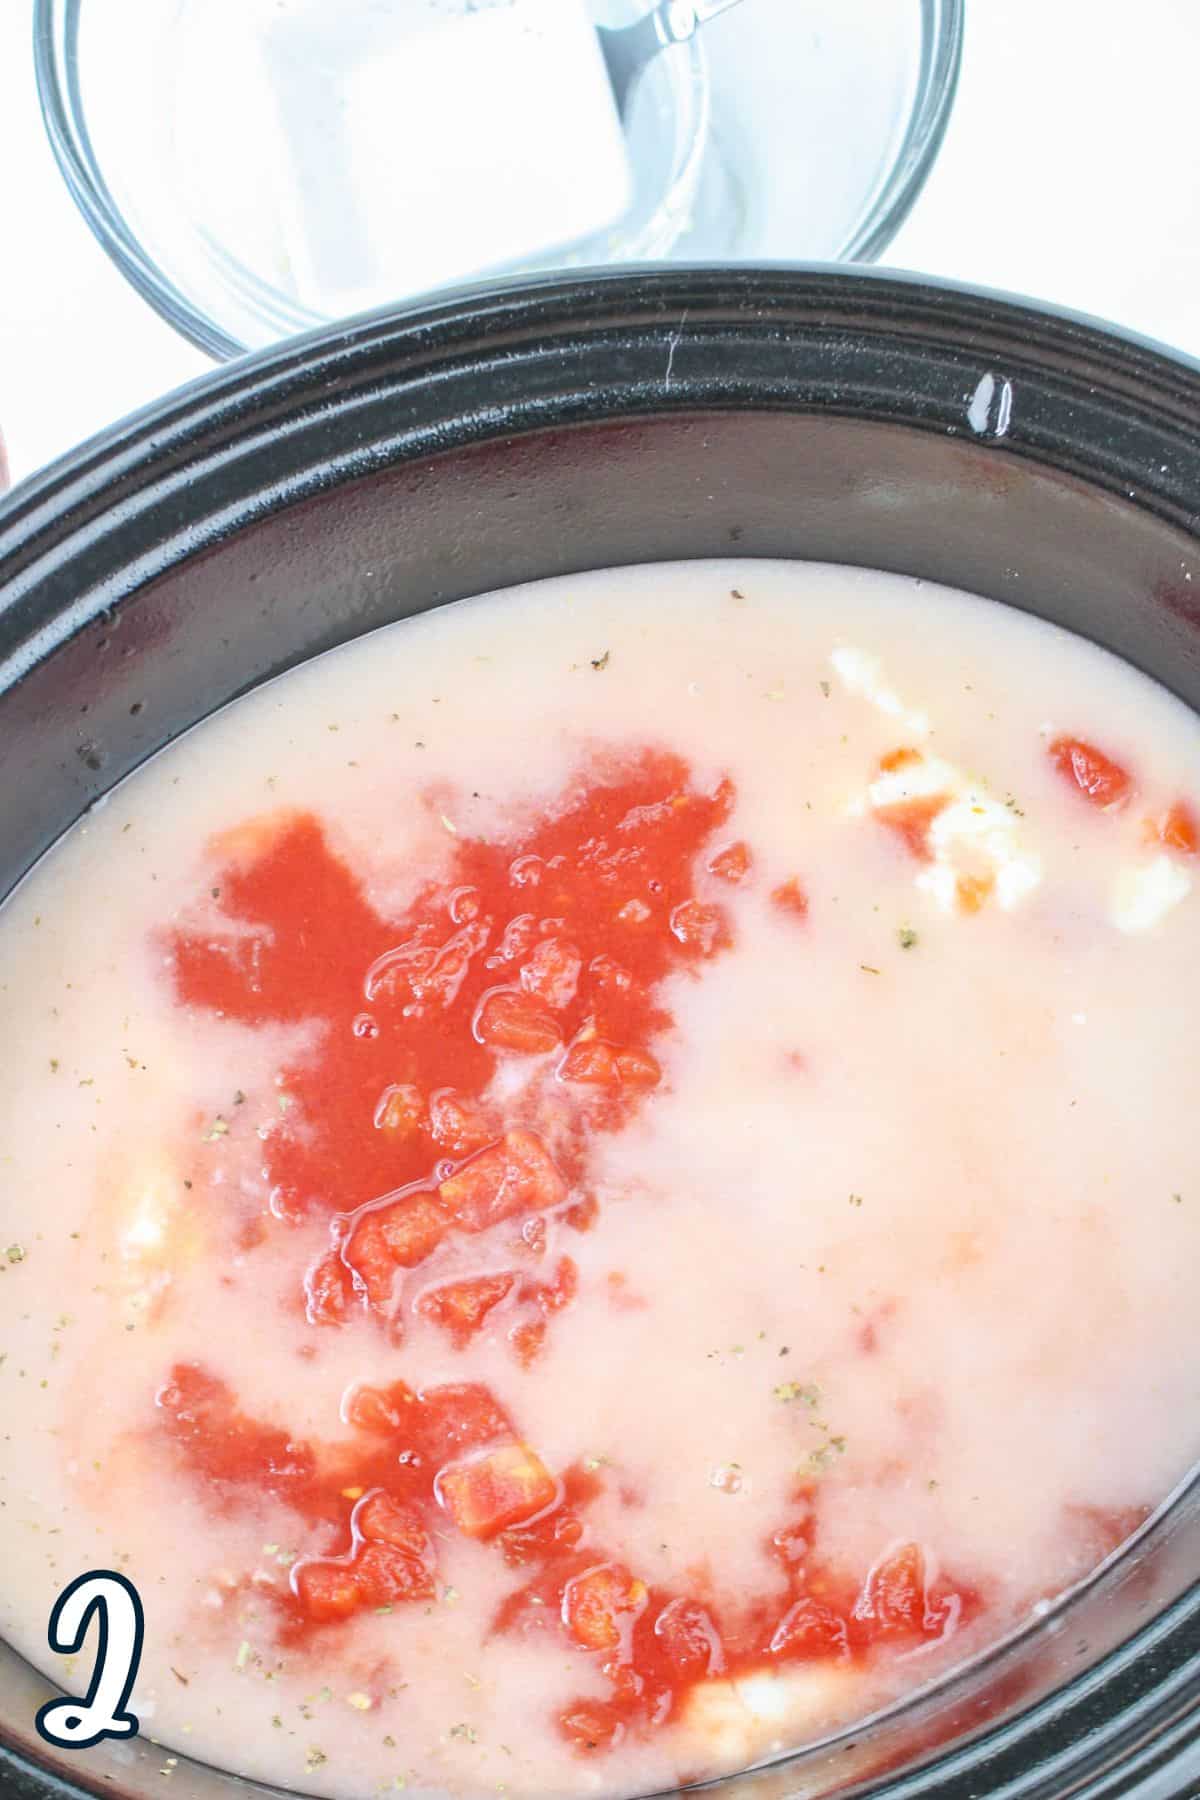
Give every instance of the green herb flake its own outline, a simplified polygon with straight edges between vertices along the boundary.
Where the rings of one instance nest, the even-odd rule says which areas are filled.
[[[217,1115],[212,1124],[203,1134],[203,1141],[209,1142],[216,1141],[228,1135],[229,1131],[229,1125],[222,1115]]]
[[[897,933],[897,940],[902,950],[908,950],[916,946],[919,941],[917,932],[909,926],[902,926]]]
[[[787,1381],[776,1385],[773,1389],[774,1398],[782,1404],[790,1404],[799,1401],[810,1409],[815,1408],[820,1402],[820,1391],[816,1384]]]

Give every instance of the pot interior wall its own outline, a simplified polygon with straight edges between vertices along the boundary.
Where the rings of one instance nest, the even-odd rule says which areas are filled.
[[[360,478],[246,526],[98,615],[0,697],[8,779],[0,790],[0,893],[5,892],[61,830],[131,768],[229,699],[303,659],[382,624],[497,586],[600,567],[725,555],[830,560],[918,575],[1007,602],[1089,636],[1131,661],[1200,708],[1200,558],[1195,540],[1159,518],[1079,479],[989,445],[886,423],[780,413],[719,413],[573,427],[475,445]]]

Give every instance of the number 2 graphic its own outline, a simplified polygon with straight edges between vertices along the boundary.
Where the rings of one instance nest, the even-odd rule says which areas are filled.
[[[34,1723],[44,1740],[59,1748],[86,1749],[108,1738],[128,1738],[138,1733],[139,1720],[127,1707],[141,1658],[144,1635],[144,1613],[138,1592],[126,1577],[113,1571],[95,1570],[78,1577],[58,1597],[50,1617],[48,1633],[49,1648],[59,1654],[77,1654],[83,1649],[93,1616],[97,1623],[96,1659],[91,1683],[84,1701],[66,1698],[48,1702],[39,1709]]]

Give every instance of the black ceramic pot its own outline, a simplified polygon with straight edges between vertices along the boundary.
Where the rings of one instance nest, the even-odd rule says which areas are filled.
[[[0,894],[98,796],[147,756],[233,696],[316,652],[401,616],[516,581],[605,566],[723,555],[828,559],[921,575],[1003,601],[1093,637],[1200,708],[1200,370],[1080,321],[987,297],[879,275],[777,269],[603,275],[454,297],[421,311],[369,318],[228,368],[92,442],[0,503]],[[854,1789],[893,1800],[1191,1800],[1200,1790],[1200,1512],[1189,1487],[1061,1609],[917,1703],[780,1768],[728,1781],[721,1800],[768,1800]],[[32,1732],[47,1685],[13,1654],[0,1648],[0,1795],[29,1800],[89,1793],[163,1800],[162,1753],[147,1745],[53,1754]],[[233,1800],[245,1787],[181,1760],[170,1777],[170,1800]]]

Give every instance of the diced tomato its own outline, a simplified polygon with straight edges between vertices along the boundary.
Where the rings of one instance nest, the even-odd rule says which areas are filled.
[[[695,1679],[707,1677],[720,1672],[725,1662],[720,1636],[709,1612],[692,1599],[678,1598],[668,1603],[654,1621],[654,1633],[664,1655],[677,1675]]]
[[[574,1298],[578,1290],[578,1266],[572,1258],[563,1256],[557,1263],[552,1281],[537,1288],[536,1301],[546,1314],[563,1309]]]
[[[392,1138],[401,1139],[414,1137],[419,1133],[425,1121],[425,1104],[419,1089],[411,1084],[391,1084],[384,1090],[376,1106],[374,1117],[374,1126]]]
[[[558,1048],[561,1041],[560,1031],[553,1018],[529,996],[514,988],[494,988],[482,998],[474,1016],[473,1029],[476,1040],[487,1047],[530,1055],[546,1054]]]
[[[943,794],[916,797],[875,808],[875,818],[900,838],[912,855],[923,860],[928,860],[930,854],[928,842],[929,831],[933,821],[949,803],[949,797]]]
[[[523,960],[537,939],[538,921],[533,913],[525,913],[512,918],[507,924],[497,947],[487,960],[488,970]]]
[[[486,1386],[478,1383],[441,1385],[424,1391],[420,1397],[419,1428],[421,1443],[431,1463],[436,1466],[502,1438],[511,1438],[515,1435],[511,1419]]]
[[[772,1636],[770,1649],[774,1654],[791,1658],[826,1657],[846,1657],[849,1653],[847,1622],[817,1600],[807,1596],[798,1600],[784,1616]]]
[[[482,909],[482,897],[478,888],[470,885],[465,885],[453,890],[448,903],[448,911],[453,924],[464,925],[477,919]]]
[[[544,1347],[547,1335],[547,1328],[545,1318],[522,1321],[513,1327],[509,1335],[515,1354],[522,1367],[528,1367],[536,1358]]]
[[[613,1088],[619,1083],[620,1076],[614,1047],[596,1034],[594,1027],[586,1027],[569,1047],[558,1065],[556,1073],[560,1080],[582,1085],[591,1085]]]
[[[991,875],[983,876],[961,875],[956,880],[956,896],[959,907],[966,913],[973,914],[978,912],[994,889],[994,879]]]
[[[582,964],[581,955],[574,944],[552,937],[539,942],[529,959],[521,966],[520,977],[523,990],[554,1010],[560,1010],[570,1005],[576,995]]]
[[[380,1225],[387,1247],[397,1264],[405,1268],[413,1268],[426,1259],[439,1244],[446,1233],[448,1222],[443,1208],[433,1193],[421,1190],[402,1199],[392,1206],[381,1209],[374,1215]]]
[[[1057,769],[1094,805],[1105,810],[1117,809],[1130,797],[1134,783],[1128,771],[1090,743],[1074,737],[1059,736],[1049,744],[1049,753]]]
[[[559,1496],[558,1486],[536,1453],[521,1443],[504,1444],[464,1461],[449,1464],[439,1471],[435,1488],[436,1497],[464,1534],[475,1539],[487,1539],[512,1526],[522,1524],[553,1506]]]
[[[1200,819],[1192,808],[1184,801],[1177,801],[1157,822],[1157,836],[1164,846],[1189,856],[1200,854]]]
[[[581,1200],[572,1204],[562,1215],[566,1223],[573,1229],[581,1233],[591,1230],[595,1224],[599,1213],[598,1201],[594,1195],[589,1194]]]
[[[397,1265],[388,1245],[378,1213],[371,1211],[360,1218],[344,1248],[343,1261],[364,1292],[370,1304],[377,1307],[384,1307],[391,1297]]]
[[[466,1231],[480,1232],[514,1214],[544,1210],[564,1200],[567,1186],[540,1139],[530,1131],[520,1129],[507,1132],[504,1137],[465,1162],[439,1188],[440,1197]]]
[[[904,767],[910,767],[923,761],[922,753],[913,747],[905,746],[896,749],[882,756],[879,761],[878,767],[881,773],[890,773]]]
[[[533,1255],[539,1258],[544,1255],[547,1245],[547,1227],[544,1217],[535,1216],[525,1220],[521,1228],[520,1239],[522,1245]]]
[[[662,1077],[662,1070],[655,1057],[646,1051],[621,1047],[616,1052],[617,1067],[623,1085],[630,1088],[650,1089],[658,1085]]]
[[[352,1528],[357,1536],[367,1541],[385,1543],[415,1559],[433,1564],[433,1545],[419,1512],[414,1506],[399,1502],[383,1490],[375,1489],[357,1502],[352,1515]]]
[[[567,1739],[578,1750],[589,1753],[610,1751],[621,1742],[626,1732],[626,1727],[616,1707],[606,1703],[588,1699],[569,1707],[561,1716],[560,1728]]]
[[[441,1285],[424,1293],[417,1302],[418,1311],[449,1332],[455,1347],[464,1347],[481,1327],[487,1317],[511,1292],[517,1277],[511,1272],[503,1272]]]
[[[614,1090],[624,1085],[634,1088],[653,1088],[661,1079],[661,1066],[649,1052],[613,1044],[597,1036],[593,1027],[585,1027],[569,1047],[556,1071],[560,1080],[580,1085],[592,1085]]]
[[[797,878],[791,877],[776,887],[772,892],[770,898],[776,909],[801,921],[807,917],[809,906],[808,898]]]
[[[918,1545],[910,1543],[898,1549],[874,1568],[855,1605],[854,1615],[857,1620],[869,1622],[877,1635],[901,1635],[921,1632],[924,1627],[927,1607],[925,1560]]]
[[[347,1561],[313,1560],[296,1564],[292,1571],[293,1588],[305,1612],[314,1623],[328,1623],[348,1619],[363,1606],[363,1593],[357,1570]]]
[[[360,1279],[372,1305],[384,1305],[390,1297],[396,1268],[413,1268],[428,1257],[445,1236],[450,1222],[444,1209],[433,1194],[424,1190],[408,1195],[387,1206],[373,1206],[359,1216],[344,1246],[343,1260]]]
[[[427,1600],[435,1598],[436,1586],[433,1570],[426,1562],[384,1542],[365,1542],[355,1561],[355,1570],[364,1605],[378,1607],[406,1601]]]
[[[726,913],[722,907],[692,899],[680,903],[671,911],[670,927],[673,934],[681,944],[707,958],[732,945],[732,937]]]
[[[622,994],[630,991],[634,984],[632,975],[626,967],[607,954],[600,954],[593,958],[588,966],[594,988],[598,991]]]
[[[745,880],[752,867],[752,857],[748,846],[743,840],[726,846],[712,857],[707,864],[709,872],[732,885],[739,885]]]
[[[647,1605],[648,1593],[645,1583],[632,1577],[628,1569],[618,1563],[605,1563],[592,1568],[568,1581],[563,1594],[563,1621],[571,1635],[583,1648],[596,1651],[617,1649],[628,1631]]]
[[[495,1134],[484,1108],[447,1087],[435,1093],[430,1100],[430,1131],[436,1143],[453,1156],[464,1156],[484,1146]]]
[[[514,1567],[522,1567],[531,1563],[560,1558],[564,1554],[577,1550],[586,1535],[586,1528],[579,1515],[563,1506],[530,1526],[512,1528],[501,1535],[500,1545],[507,1563]],[[558,1597],[556,1592],[552,1597],[556,1604]]]
[[[350,1390],[343,1403],[343,1415],[347,1423],[358,1429],[377,1435],[388,1435],[412,1424],[414,1414],[411,1409],[417,1406],[417,1396],[401,1381],[385,1391],[364,1384]]]
[[[327,1253],[311,1267],[305,1278],[306,1314],[310,1324],[335,1325],[343,1323],[354,1297],[353,1280],[336,1250]]]

